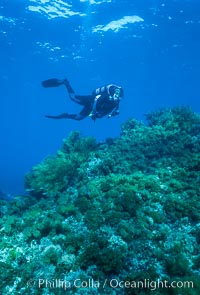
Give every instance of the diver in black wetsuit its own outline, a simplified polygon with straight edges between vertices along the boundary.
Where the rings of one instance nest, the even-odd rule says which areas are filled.
[[[112,84],[101,87],[94,90],[91,95],[76,95],[69,82],[68,79],[60,80],[53,78],[54,79],[49,79],[42,82],[42,86],[46,88],[49,87],[56,87],[62,85],[66,87],[69,94],[70,99],[79,104],[83,106],[83,108],[79,114],[71,114],[65,113],[55,116],[50,115],[46,115],[45,117],[55,119],[64,119],[62,118],[68,119],[81,120],[88,116],[90,116],[94,121],[97,118],[101,118],[108,115],[108,118],[119,114],[119,105],[120,101],[123,96],[123,91],[122,87]]]

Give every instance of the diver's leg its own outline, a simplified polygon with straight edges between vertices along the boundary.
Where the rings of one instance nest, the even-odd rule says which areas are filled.
[[[69,118],[70,114],[66,113],[61,114],[56,116],[50,115],[45,115],[46,118],[56,119],[60,119]]]
[[[75,96],[70,96],[71,100],[72,100],[77,103],[85,107],[85,106],[92,105],[94,101],[94,99],[92,95],[73,95]]]
[[[67,114],[68,116],[67,118],[79,121],[84,119],[85,118],[90,114],[92,109],[91,105],[87,104],[89,105],[84,106],[80,113],[78,114]]]
[[[76,95],[68,80],[66,79],[63,80],[63,86],[64,84],[68,92],[70,99],[75,102],[82,105],[81,98],[81,97]]]
[[[81,105],[85,106],[87,104],[92,103],[93,97],[92,95],[76,95],[75,92],[71,86],[68,80],[66,79],[63,80],[63,85],[65,85],[65,87],[66,87],[69,94],[70,99],[75,102]]]
[[[62,84],[66,87],[69,94],[75,94],[75,92],[71,86],[68,80],[66,79],[64,79]]]
[[[48,115],[44,116],[47,118],[56,119],[71,119],[79,121],[83,119],[89,115],[92,109],[90,105],[88,105],[83,108],[79,114],[72,114],[64,113],[56,116]]]
[[[88,116],[89,116],[90,112],[91,114],[92,109],[92,105],[90,104],[86,104],[88,105],[85,105],[81,111],[78,115],[80,115],[78,116],[84,118]]]
[[[64,113],[56,116],[48,115],[44,116],[47,118],[56,119],[71,119],[80,121],[81,120],[85,118],[79,114],[72,114]]]
[[[46,88],[52,87],[56,87],[62,85],[64,85],[66,87],[69,94],[70,99],[71,99],[76,102],[79,103],[79,99],[76,99],[76,97],[75,93],[68,80],[67,79],[63,79],[61,80],[54,78],[50,78],[52,79],[47,79],[49,80],[42,81],[42,86]]]
[[[60,79],[53,78],[51,79],[49,79],[42,82],[42,86],[46,88],[49,87],[56,87],[62,85],[64,85],[66,88],[68,92],[70,99],[75,102],[79,104],[84,106],[89,103],[92,103],[93,97],[92,95],[84,95],[86,96],[80,95],[76,95],[75,92],[71,86],[68,80],[66,79],[58,80]]]

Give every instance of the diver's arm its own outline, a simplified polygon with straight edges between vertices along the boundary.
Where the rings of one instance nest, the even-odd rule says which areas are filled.
[[[119,115],[119,103],[111,112],[108,116],[108,118],[111,118],[113,116]]]

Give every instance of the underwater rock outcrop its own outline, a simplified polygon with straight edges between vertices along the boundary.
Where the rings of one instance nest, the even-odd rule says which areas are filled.
[[[150,290],[157,294],[183,294],[193,295],[200,293],[200,184],[200,116],[187,107],[178,107],[170,109],[161,109],[146,115],[147,124],[131,119],[123,125],[119,138],[109,139],[102,143],[97,143],[93,137],[81,137],[80,132],[74,132],[63,141],[63,145],[56,155],[50,156],[25,176],[25,184],[30,196],[23,198],[16,198],[10,202],[1,201],[1,239],[0,262],[2,271],[1,275],[1,294],[27,294],[27,289],[30,294],[90,294],[149,294]]]

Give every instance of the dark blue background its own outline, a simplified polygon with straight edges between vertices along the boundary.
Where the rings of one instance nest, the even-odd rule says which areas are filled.
[[[0,108],[1,112],[0,121],[1,130],[0,177],[0,190],[14,194],[23,193],[24,174],[48,155],[55,153],[62,144],[62,139],[74,130],[80,130],[83,135],[94,135],[98,140],[119,136],[121,124],[130,117],[134,117],[140,120],[144,120],[144,113],[162,107],[169,107],[177,105],[190,105],[194,111],[200,112],[199,91],[200,78],[200,4],[198,0],[179,1],[141,0],[114,1],[91,6],[89,2],[73,1],[63,1],[73,4],[72,10],[88,14],[84,17],[78,15],[67,18],[60,17],[49,20],[45,14],[41,14],[29,10],[28,6],[34,4],[29,1],[6,0],[0,2],[0,15],[5,17],[0,19],[0,42],[1,46],[0,65],[0,79],[1,93]],[[53,77],[67,77],[78,94],[90,94],[94,88],[109,83],[114,83],[124,86],[125,96],[120,109],[120,116],[110,119],[105,118],[94,122],[88,118],[80,122],[65,120],[54,121],[44,118],[44,114],[58,114],[64,112],[79,112],[80,107],[69,100],[64,87],[45,89],[41,88],[41,81]],[[118,20],[127,15],[137,15],[145,21],[128,25],[117,32],[110,30],[102,33],[92,33],[92,27],[99,25],[105,25],[114,20]],[[52,47],[60,47],[53,51],[38,44],[50,43]]]

